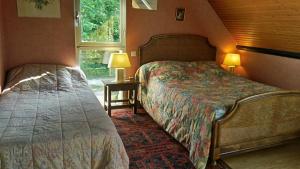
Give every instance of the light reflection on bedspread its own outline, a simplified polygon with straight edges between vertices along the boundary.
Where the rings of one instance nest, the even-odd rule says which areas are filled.
[[[239,77],[233,75],[223,70],[213,62],[187,62],[165,61],[153,62],[141,66],[138,72],[139,79],[141,82],[140,94],[139,98],[143,106],[153,119],[167,131],[171,135],[186,147],[190,153],[190,158],[196,168],[201,169],[205,168],[209,154],[209,150],[211,142],[211,137],[212,121],[216,118],[222,117],[225,113],[235,102],[238,99],[255,94],[271,91],[278,90],[277,88],[268,86]]]
[[[1,169],[31,169],[35,168],[44,169],[90,169],[94,168],[121,169],[127,169],[129,166],[129,161],[125,149],[113,123],[100,105],[97,99],[88,86],[84,76],[79,70],[62,66],[54,65],[27,65],[17,68],[11,71],[8,76],[8,83],[4,92],[0,99],[0,155]]]

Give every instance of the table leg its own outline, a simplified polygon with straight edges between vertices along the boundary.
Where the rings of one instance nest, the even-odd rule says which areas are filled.
[[[133,110],[134,108],[134,114],[138,113],[137,112],[137,87],[135,87],[134,94],[134,105]]]
[[[107,87],[108,86],[104,85],[104,107],[107,112],[107,105],[106,107],[107,101]]]
[[[108,85],[108,114],[111,118],[111,91]]]
[[[128,99],[132,99],[133,98],[132,95],[132,91],[134,90],[129,90],[128,93]]]

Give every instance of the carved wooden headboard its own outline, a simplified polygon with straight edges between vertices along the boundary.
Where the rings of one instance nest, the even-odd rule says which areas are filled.
[[[184,34],[163,34],[159,35],[154,35],[147,43],[139,48],[140,65],[153,61],[173,60],[178,61],[189,61],[210,60],[215,61],[216,57],[216,48],[209,43],[207,38],[198,35]]]

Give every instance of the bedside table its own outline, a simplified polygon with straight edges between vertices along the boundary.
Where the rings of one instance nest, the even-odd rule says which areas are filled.
[[[134,81],[129,81],[115,82],[104,80],[103,79],[104,89],[104,107],[110,117],[111,115],[111,110],[114,109],[118,109],[131,107],[133,108],[133,112],[136,113],[137,111],[137,93],[138,85],[139,83],[133,80]],[[129,93],[128,99],[118,100],[112,100],[112,92],[115,91],[128,91]],[[120,105],[116,105],[116,103],[124,103]]]

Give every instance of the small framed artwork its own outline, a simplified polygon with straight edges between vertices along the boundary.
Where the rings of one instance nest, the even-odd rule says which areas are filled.
[[[175,12],[176,20],[177,21],[184,21],[185,15],[185,8],[176,8],[176,14]]]
[[[60,8],[60,0],[17,0],[17,4],[18,14],[19,17],[38,17],[55,18],[59,18],[61,17]]]

